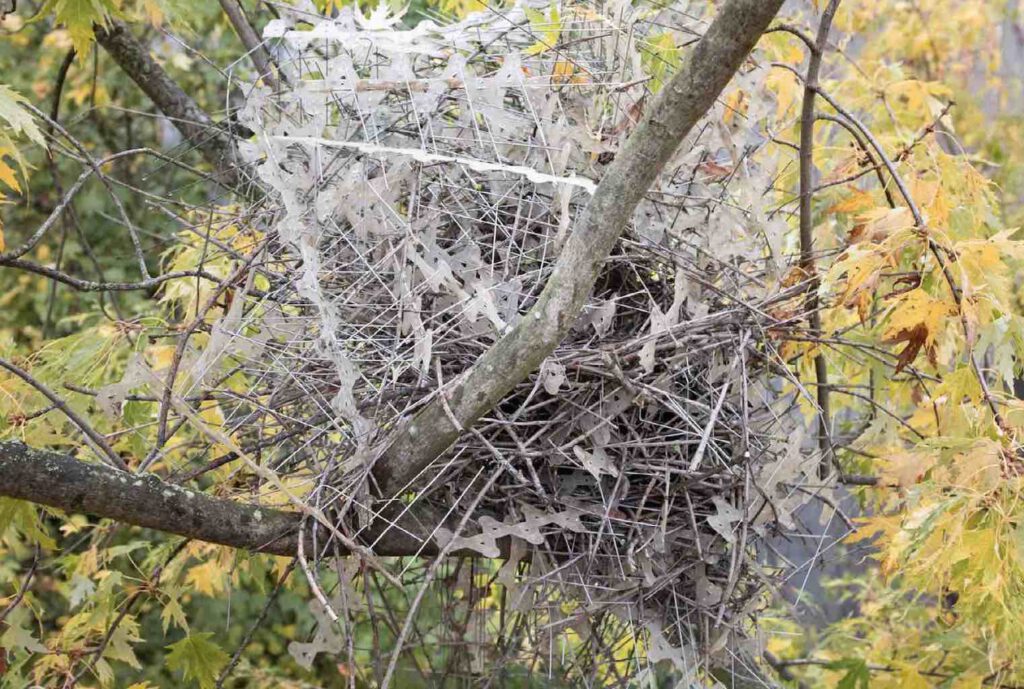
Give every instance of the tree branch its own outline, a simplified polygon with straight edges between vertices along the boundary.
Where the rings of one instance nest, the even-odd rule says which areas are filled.
[[[87,421],[80,416],[59,396],[47,386],[24,370],[12,363],[0,358],[0,367],[15,375],[45,397],[71,421],[82,433],[86,442],[99,457],[120,471],[127,471],[127,467],[122,459],[111,447],[104,436],[96,431]]]
[[[172,123],[189,143],[199,150],[207,161],[214,167],[221,182],[228,186],[237,186],[240,181],[236,167],[238,160],[237,152],[231,134],[214,122],[210,117],[166,72],[150,55],[148,49],[132,35],[127,25],[120,21],[114,20],[104,27],[96,27],[96,40]]]
[[[813,159],[814,147],[815,99],[819,73],[832,21],[841,0],[831,0],[822,15],[815,42],[809,56],[807,73],[804,83],[800,130],[799,169],[800,196],[799,207],[800,266],[810,283],[805,302],[812,336],[821,338],[822,328],[818,294],[820,282],[817,272],[813,243]],[[834,457],[831,435],[831,410],[827,363],[822,352],[815,354],[814,363],[819,420],[818,440],[821,457],[820,473],[823,477],[827,475]]]
[[[269,86],[273,89],[277,89],[279,84],[277,77],[271,66],[271,59],[260,38],[246,16],[244,10],[238,0],[220,0],[221,6],[257,70],[258,76]]]
[[[245,550],[284,556],[296,555],[301,514],[214,497],[168,483],[151,474],[132,475],[97,464],[90,464],[61,453],[31,448],[21,442],[0,442],[0,496],[24,500],[69,512],[113,519],[124,523]],[[437,555],[440,546],[428,536],[442,520],[418,506],[393,519],[383,516],[360,534],[360,541],[373,546],[373,553],[382,556],[413,555]],[[305,550],[314,552],[313,530],[312,526],[305,530]],[[315,540],[322,548],[330,536],[322,529]],[[348,552],[339,546],[341,555]],[[331,553],[337,552],[332,542]]]
[[[426,466],[455,442],[462,428],[467,428],[496,405],[516,385],[537,368],[567,334],[587,299],[603,263],[651,184],[694,125],[709,110],[778,11],[783,0],[727,0],[683,66],[659,94],[605,174],[569,238],[541,295],[531,310],[469,369],[416,415],[398,426],[375,463],[373,475],[381,495],[389,498],[404,489]]]

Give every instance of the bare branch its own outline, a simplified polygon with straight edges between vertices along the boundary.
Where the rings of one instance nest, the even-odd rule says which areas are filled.
[[[800,266],[811,283],[807,293],[805,303],[812,335],[819,338],[822,334],[818,292],[819,284],[813,246],[813,165],[816,86],[831,24],[841,0],[831,0],[822,15],[814,45],[809,53],[807,74],[805,80],[801,115],[799,161],[800,167],[799,233],[800,243]],[[818,441],[821,454],[821,473],[826,475],[834,458],[831,436],[831,411],[827,364],[823,352],[815,354],[814,363],[819,420]]]
[[[35,389],[44,396],[58,409],[65,414],[68,418],[83,434],[86,441],[99,457],[120,471],[126,471],[127,467],[122,459],[111,447],[104,436],[98,432],[84,419],[68,406],[66,402],[46,385],[34,378],[31,374],[12,363],[0,358],[0,368],[5,369],[16,376]]]
[[[270,56],[264,47],[261,40],[246,16],[243,8],[237,0],[220,0],[221,6],[246,50],[257,70],[259,78],[272,88],[277,88],[279,83],[276,75],[271,66]]]
[[[40,275],[67,285],[80,292],[114,292],[150,290],[168,281],[178,279],[199,277],[219,284],[220,279],[204,270],[173,271],[157,276],[134,282],[106,282],[85,280],[70,275],[56,269],[19,259],[12,259],[0,256],[0,266],[15,268]]]

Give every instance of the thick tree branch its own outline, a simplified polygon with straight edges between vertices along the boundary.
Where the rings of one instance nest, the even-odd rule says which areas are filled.
[[[151,56],[148,50],[131,32],[127,25],[114,19],[105,27],[96,27],[96,40],[172,123],[189,143],[201,152],[217,173],[219,181],[228,186],[236,186],[240,181],[236,167],[238,160],[237,154],[231,134],[214,122],[210,117],[166,72]]]
[[[66,512],[86,514],[240,549],[285,556],[296,555],[301,514],[214,497],[168,483],[151,474],[134,475],[96,464],[90,464],[60,453],[32,448],[19,442],[1,442],[0,447],[0,496],[24,500],[60,509]],[[381,556],[421,554],[434,556],[439,550],[438,545],[426,535],[441,521],[435,514],[421,519],[416,516],[424,509],[418,506],[396,519],[382,518],[359,536],[361,542],[372,546],[375,554]],[[313,553],[312,530],[307,527],[305,549]],[[328,535],[321,529],[317,541],[322,548]],[[396,520],[402,528],[388,528]]]
[[[381,495],[389,498],[404,489],[427,465],[453,444],[462,431],[495,406],[516,385],[537,368],[567,334],[585,303],[598,275],[600,267],[629,221],[638,203],[693,126],[709,110],[778,11],[783,0],[727,0],[680,70],[659,94],[602,179],[569,238],[538,301],[513,330],[506,334],[469,369],[416,415],[399,426],[376,461],[373,474]]]

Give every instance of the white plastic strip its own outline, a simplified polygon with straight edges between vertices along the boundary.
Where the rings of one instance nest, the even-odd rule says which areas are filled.
[[[574,174],[560,176],[543,173],[527,166],[508,165],[469,158],[432,153],[417,148],[399,148],[380,145],[367,142],[332,140],[316,137],[268,135],[269,139],[286,143],[291,142],[312,145],[319,145],[330,148],[340,148],[356,150],[369,154],[378,154],[407,156],[421,163],[455,163],[479,172],[506,172],[511,174],[520,175],[537,184],[550,183],[574,186],[582,189],[593,195],[597,184],[591,179]]]

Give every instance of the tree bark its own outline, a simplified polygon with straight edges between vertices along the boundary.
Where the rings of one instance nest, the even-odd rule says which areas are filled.
[[[0,495],[57,508],[66,512],[84,514],[250,551],[292,557],[297,553],[302,514],[215,497],[170,484],[151,474],[131,474],[97,464],[90,464],[60,453],[32,448],[19,442],[1,442],[0,447]],[[427,514],[421,505],[400,516],[383,516],[360,534],[359,541],[373,548],[378,556],[436,555],[440,546],[428,536],[443,520],[441,515]],[[305,552],[313,554],[312,522],[307,522]],[[316,540],[322,548],[329,535],[321,529]],[[336,552],[332,543],[330,553],[346,554],[345,547]],[[390,526],[396,521],[400,528]]]
[[[538,301],[511,331],[494,344],[472,367],[418,413],[398,426],[375,463],[373,475],[381,496],[388,499],[406,489],[422,470],[454,443],[464,428],[468,428],[541,364],[568,333],[583,307],[597,278],[601,265],[632,218],[633,212],[666,163],[695,124],[710,109],[778,11],[784,0],[727,0],[682,67],[658,95],[603,177],[569,238]]]
[[[260,38],[249,21],[239,0],[220,0],[221,6],[246,50],[249,57],[256,68],[259,78],[272,88],[277,89],[279,85],[278,79],[271,65],[271,59]]]

